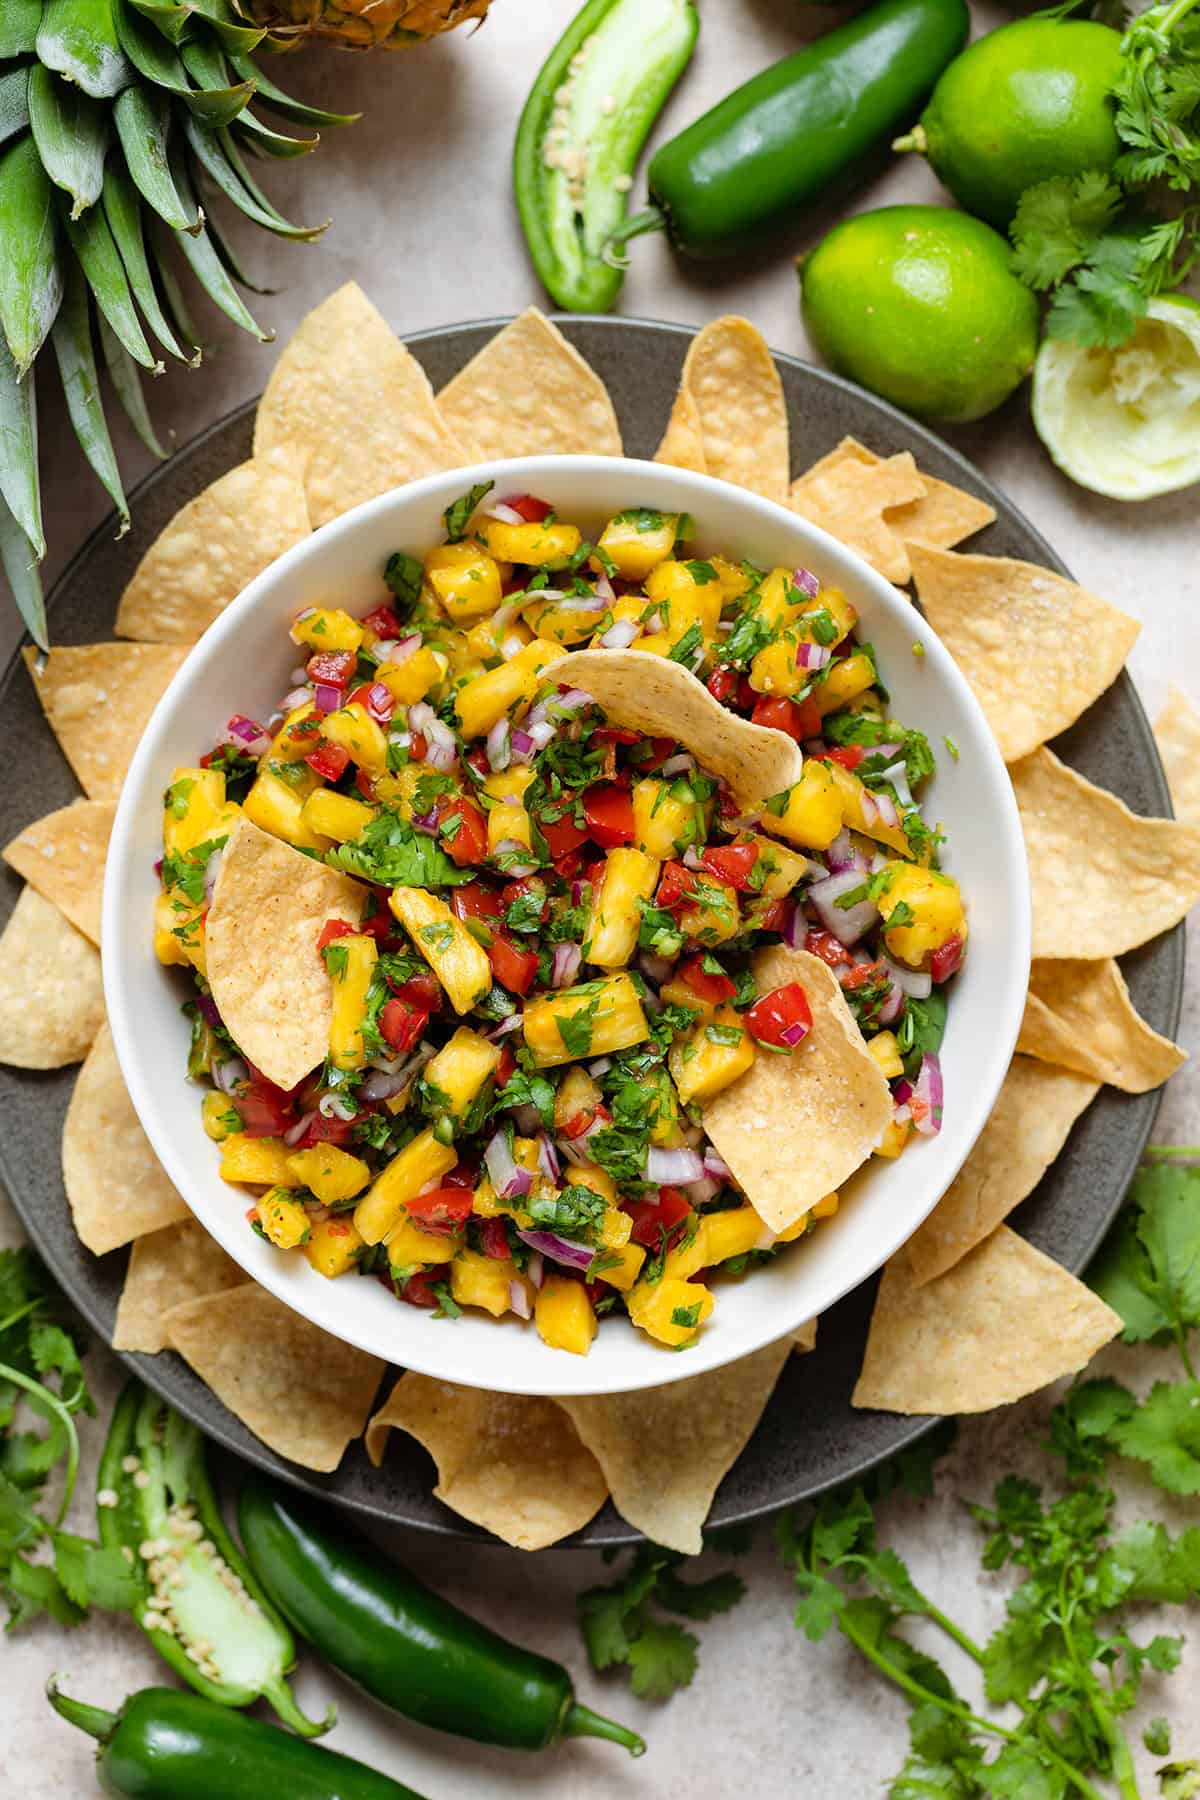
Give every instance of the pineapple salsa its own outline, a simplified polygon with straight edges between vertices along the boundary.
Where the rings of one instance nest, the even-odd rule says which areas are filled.
[[[777,1234],[764,1223],[705,1131],[705,1109],[767,1058],[800,1068],[816,1005],[800,979],[761,989],[753,970],[766,945],[806,952],[817,968],[893,1115],[874,1151],[889,1158],[940,1126],[945,985],[960,965],[968,935],[962,900],[915,796],[935,765],[926,737],[892,719],[871,646],[856,639],[854,608],[804,569],[764,569],[719,555],[689,556],[692,520],[633,507],[611,518],[593,542],[531,495],[490,499],[489,483],[446,510],[446,539],[422,559],[397,551],[385,570],[392,601],[359,617],[321,606],[301,611],[290,631],[301,656],[277,715],[262,724],[235,714],[222,741],[167,789],[155,951],[195,977],[188,1075],[206,1084],[202,1117],[228,1182],[253,1191],[248,1224],[278,1249],[299,1251],[324,1276],[374,1275],[406,1302],[454,1318],[466,1307],[531,1321],[547,1345],[586,1355],[602,1315],[619,1310],[660,1345],[687,1348],[713,1310],[720,1281],[758,1266],[838,1208],[832,1191]],[[237,905],[229,837],[255,831],[312,902],[313,880],[344,882],[354,904],[310,921],[301,950],[315,970],[277,1025],[318,1022],[308,1075],[285,1088],[237,1042],[240,1020],[215,975],[217,918]],[[679,665],[706,708],[743,735],[762,725],[794,741],[798,780],[745,814],[679,712],[671,720],[689,743],[622,727],[571,680],[572,650],[636,651]],[[263,993],[259,970],[244,968],[244,988]]]

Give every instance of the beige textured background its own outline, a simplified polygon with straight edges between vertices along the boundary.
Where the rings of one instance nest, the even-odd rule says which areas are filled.
[[[735,1800],[751,1783],[760,1800],[849,1800],[876,1793],[900,1765],[906,1744],[902,1704],[836,1637],[812,1648],[791,1627],[789,1585],[761,1528],[758,1549],[741,1563],[751,1594],[736,1612],[705,1627],[698,1680],[664,1709],[638,1707],[622,1685],[588,1676],[572,1615],[575,1591],[605,1576],[598,1557],[445,1545],[400,1535],[394,1547],[433,1583],[502,1629],[570,1662],[586,1701],[641,1725],[652,1752],[636,1765],[612,1746],[579,1742],[538,1760],[478,1749],[392,1722],[311,1662],[298,1683],[310,1711],[336,1692],[342,1719],[331,1741],[437,1800],[491,1800],[518,1793],[553,1800],[651,1800],[672,1792],[702,1800]],[[539,298],[511,207],[506,170],[516,113],[540,62],[575,10],[576,0],[497,0],[491,20],[475,42],[461,34],[418,56],[368,59],[317,53],[282,70],[283,84],[366,117],[352,131],[329,134],[317,157],[269,171],[274,199],[291,218],[336,218],[317,247],[291,246],[244,232],[251,266],[282,285],[254,308],[283,337],[332,286],[355,276],[401,331],[518,309]],[[1015,498],[1083,580],[1145,621],[1131,667],[1152,712],[1173,679],[1200,705],[1200,541],[1196,491],[1126,508],[1072,488],[1041,453],[1021,397],[954,440]],[[52,1669],[68,1673],[67,1690],[105,1707],[165,1673],[132,1624],[100,1616],[73,1635],[42,1623],[3,1645],[1,1790],[31,1800],[84,1800],[96,1791],[87,1739],[51,1719],[40,1692]],[[979,1575],[974,1531],[956,1496],[984,1498],[1002,1472],[1037,1468],[1046,1397],[966,1424],[933,1503],[892,1505],[887,1532],[912,1562],[915,1575],[979,1636],[1000,1620],[1006,1581]],[[780,349],[805,352],[790,255],[781,250],[750,266],[687,268],[656,238],[636,243],[622,308],[625,312],[700,323],[724,309],[747,313]],[[699,51],[659,130],[663,138],[809,32],[833,22],[834,8],[799,9],[798,0],[702,0],[703,26]],[[198,374],[172,370],[152,390],[154,417],[180,443],[261,387],[274,355],[212,316],[212,351]],[[106,511],[76,450],[57,395],[47,383],[42,420],[51,575]],[[1166,1710],[1176,1722],[1175,1754],[1200,1754],[1194,1697],[1200,1653],[1170,1681],[1148,1678],[1145,1716]],[[1200,1084],[1189,1067],[1171,1084],[1156,1137],[1166,1143],[1200,1138]],[[910,163],[848,199],[853,208],[940,194],[924,166]],[[1106,1352],[1100,1365],[1134,1382],[1165,1372],[1158,1353]],[[119,1382],[119,1365],[99,1346],[87,1361],[102,1421]],[[89,1495],[102,1426],[84,1420],[83,1495]],[[1015,8],[974,0],[976,31],[1004,22]],[[1197,1049],[1197,982],[1191,978],[1184,1041]],[[16,1241],[16,1221],[0,1198],[0,1239]],[[126,444],[125,469],[132,480],[147,459]],[[13,637],[6,614],[0,626],[5,654]],[[1135,1483],[1125,1495],[1131,1514],[1141,1498]],[[795,250],[819,236],[817,219]]]

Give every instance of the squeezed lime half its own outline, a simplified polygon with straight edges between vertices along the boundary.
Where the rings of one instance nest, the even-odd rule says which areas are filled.
[[[1039,350],[1034,369],[1032,402],[1035,427],[1057,465],[1077,483],[1095,492],[1120,500],[1142,500],[1200,482],[1200,303],[1180,295],[1153,298],[1133,337],[1120,348],[1084,347],[1063,339],[1047,339]]]

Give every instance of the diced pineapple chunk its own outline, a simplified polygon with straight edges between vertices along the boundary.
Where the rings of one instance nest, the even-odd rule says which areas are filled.
[[[154,949],[158,960],[165,965],[192,965],[203,975],[206,971],[204,928],[204,907],[190,900],[181,887],[173,887],[156,896],[155,907]]]
[[[705,1215],[704,1228],[710,1265],[717,1265],[755,1249],[768,1247],[772,1240],[771,1234],[751,1205],[743,1206]]]
[[[584,1068],[574,1064],[565,1073],[556,1091],[554,1105],[554,1122],[556,1130],[560,1131],[578,1115],[594,1112],[602,1097],[601,1089]]]
[[[267,768],[260,770],[243,803],[244,815],[262,829],[300,849],[313,849],[323,852],[332,846],[329,838],[312,830],[304,821],[302,794]]]
[[[712,1263],[707,1234],[707,1221],[699,1218],[695,1223],[665,1255],[661,1272],[664,1279],[687,1280]]]
[[[409,706],[423,698],[444,679],[448,665],[446,656],[423,644],[397,665],[391,662],[380,665],[375,678],[385,686],[399,705]]]
[[[856,774],[837,763],[831,762],[824,765],[840,798],[844,824],[851,829],[871,837],[893,849],[903,858],[911,857],[907,839],[900,826],[888,826],[879,819],[874,805],[867,807],[868,791]],[[767,819],[768,826],[773,829],[771,822]]]
[[[647,1074],[643,1079],[643,1086],[653,1090],[652,1102],[654,1108],[649,1136],[652,1143],[662,1146],[672,1146],[680,1143],[680,1104],[669,1071],[663,1066]]]
[[[204,1094],[201,1108],[202,1124],[207,1136],[214,1141],[221,1142],[242,1129],[241,1122],[228,1097],[215,1088]]]
[[[544,639],[536,638],[508,661],[466,683],[457,693],[455,705],[463,734],[468,738],[483,736],[503,717],[520,718],[537,692],[540,670],[549,662],[562,656],[561,646]]]
[[[436,1232],[424,1229],[402,1207],[399,1219],[383,1240],[387,1246],[390,1263],[398,1268],[414,1264],[437,1265],[445,1263],[456,1254],[463,1242],[463,1232]]]
[[[681,1101],[686,1105],[695,1100],[702,1104],[730,1085],[750,1068],[755,1058],[755,1045],[741,1018],[731,1006],[717,1008],[711,1023],[698,1022],[686,1039],[674,1041],[668,1056],[668,1065]]]
[[[620,973],[539,998],[525,1005],[523,1018],[525,1042],[539,1068],[614,1052],[644,1041],[650,1033],[637,989],[628,975]]]
[[[357,651],[362,644],[364,634],[362,625],[342,609],[315,607],[308,610],[293,622],[289,632],[293,642],[307,645],[315,651]]]
[[[335,940],[326,958],[331,973],[333,1001],[329,1040],[329,1057],[335,1068],[348,1070],[361,1069],[367,1060],[362,1031],[373,973],[378,957],[378,948],[375,938],[368,934],[350,934]]]
[[[701,1284],[665,1276],[656,1283],[639,1282],[629,1293],[627,1302],[631,1321],[658,1341],[674,1348],[692,1342],[699,1327],[713,1311],[713,1295]]]
[[[620,1248],[630,1241],[632,1229],[632,1217],[619,1209],[618,1191],[612,1177],[602,1167],[592,1164],[571,1167],[564,1172],[564,1179],[572,1185],[584,1186],[606,1200],[606,1211],[596,1237],[596,1243],[601,1249]]]
[[[351,1198],[362,1191],[370,1182],[370,1169],[364,1160],[332,1144],[321,1143],[292,1154],[287,1161],[293,1179],[311,1191],[323,1205],[334,1206]]]
[[[416,1196],[426,1184],[449,1172],[459,1159],[455,1147],[442,1144],[430,1128],[423,1131],[399,1152],[384,1168],[355,1208],[353,1222],[366,1243],[379,1243],[398,1223],[404,1203]]]
[[[322,735],[330,742],[346,751],[356,765],[370,773],[384,773],[387,768],[387,735],[360,702],[354,702],[326,716],[322,724]]]
[[[424,889],[397,887],[390,896],[391,910],[405,928],[417,949],[427,960],[460,1015],[467,1013],[492,985],[491,968],[486,952],[442,900]]]
[[[663,632],[672,642],[676,642],[697,622],[706,640],[716,633],[723,600],[723,590],[717,577],[706,572],[711,565],[670,560],[662,562],[653,570],[644,583],[646,595],[663,617]]]
[[[281,1138],[251,1138],[239,1130],[223,1140],[220,1173],[226,1182],[270,1186],[288,1186],[292,1179],[288,1163],[289,1151]]]
[[[587,1355],[597,1331],[596,1315],[582,1282],[556,1275],[547,1275],[538,1291],[534,1307],[535,1325],[540,1336],[548,1346],[581,1355]]]
[[[510,1311],[510,1285],[515,1273],[512,1261],[492,1258],[465,1247],[457,1253],[450,1267],[450,1282],[452,1298],[461,1306],[478,1307],[499,1318]]]
[[[302,800],[320,784],[321,778],[306,762],[307,756],[316,749],[320,740],[320,718],[312,701],[306,701],[287,715],[260,762],[260,770],[266,768],[277,774]]]
[[[900,1156],[907,1145],[912,1129],[911,1120],[898,1121],[893,1119],[885,1128],[879,1143],[875,1147],[874,1154],[889,1159],[894,1159]]]
[[[738,894],[733,886],[705,873],[696,876],[691,892],[693,896],[682,905],[677,914],[680,931],[698,943],[711,946],[728,940],[738,934],[741,924]]]
[[[630,1242],[618,1248],[605,1249],[598,1257],[595,1272],[596,1279],[625,1292],[631,1289],[639,1276],[646,1257],[646,1250],[640,1246]]]
[[[523,797],[535,778],[532,768],[525,766],[493,773],[487,777],[483,785],[483,793],[494,802],[487,810],[488,854],[494,857],[502,847],[509,849],[515,844],[528,851],[532,844],[532,823],[523,803]]]
[[[524,607],[524,616],[538,637],[566,646],[579,644],[592,634],[605,616],[608,609],[605,601],[599,601],[594,605],[580,604],[578,596],[572,596],[570,600],[542,600],[534,593]]]
[[[866,1048],[885,1077],[890,1080],[900,1077],[903,1073],[903,1063],[895,1034],[888,1029],[875,1034],[866,1041]]]
[[[598,547],[616,567],[620,579],[642,584],[652,570],[670,556],[675,544],[678,527],[678,514],[655,514],[639,510],[617,514],[607,523],[598,541]]]
[[[956,881],[945,873],[898,860],[886,864],[887,885],[877,901],[885,925],[884,938],[889,954],[911,967],[921,967],[932,953],[955,936],[966,939],[967,927],[961,892]],[[888,921],[902,904],[908,909],[902,916],[909,922],[891,927]]]
[[[800,779],[782,796],[769,803],[761,819],[766,830],[803,846],[819,850],[826,850],[842,828],[844,811],[842,794],[833,771],[839,766],[811,758],[804,763]],[[783,810],[775,811],[776,803],[781,803]]]
[[[703,842],[705,831],[705,809],[694,797],[685,777],[673,782],[648,777],[634,783],[632,794],[636,844],[644,854],[663,860],[681,855],[692,844]]]
[[[797,660],[798,638],[793,631],[785,631],[773,642],[757,652],[752,661],[748,678],[756,692],[768,695],[789,697],[798,693],[811,679],[808,670],[801,667]]]
[[[813,1218],[820,1219],[833,1216],[838,1212],[840,1203],[840,1194],[836,1190],[826,1195],[811,1208]]]
[[[786,896],[808,872],[809,863],[807,858],[764,836],[753,834],[738,838],[739,842],[752,841],[759,850],[759,859],[755,870],[763,875],[762,885],[757,891],[757,897],[768,900]]]
[[[710,1023],[716,1017],[717,1003],[701,996],[687,983],[678,979],[671,979],[664,983],[659,991],[663,1004],[685,1007],[697,1014],[701,1023]]]
[[[620,847],[608,850],[602,874],[593,891],[584,956],[585,960],[603,968],[612,969],[624,967],[636,952],[641,921],[640,900],[649,898],[654,893],[661,865],[656,859],[633,847]]]
[[[857,612],[841,589],[834,588],[821,588],[817,596],[804,602],[798,622],[798,628],[804,640],[832,647],[839,645],[855,626],[858,618]]]
[[[425,1067],[421,1079],[428,1103],[460,1120],[466,1116],[501,1060],[502,1048],[468,1027],[460,1026],[450,1039]]]
[[[869,689],[875,682],[875,669],[871,657],[864,652],[857,651],[831,664],[826,679],[814,688],[813,696],[822,715],[835,711]]]
[[[181,853],[213,839],[228,835],[241,810],[235,803],[226,800],[224,774],[219,770],[183,767],[175,770],[164,796],[163,850],[169,855]]]
[[[349,796],[336,793],[325,787],[313,792],[304,803],[301,813],[302,823],[315,834],[324,836],[339,842],[347,842],[356,838],[377,815],[377,809]]]
[[[310,1220],[294,1189],[277,1186],[270,1189],[260,1200],[257,1207],[258,1222],[269,1241],[279,1249],[292,1249],[306,1241],[310,1228]]]
[[[515,563],[530,567],[539,567],[566,562],[579,547],[582,540],[580,532],[576,526],[559,523],[526,523],[515,525],[492,519],[479,519],[475,525],[475,534],[485,544],[491,555],[503,562]]]
[[[502,596],[501,572],[495,559],[472,541],[436,546],[425,558],[425,574],[444,611],[456,624],[491,615],[500,604]]]
[[[309,1237],[303,1248],[308,1261],[317,1272],[330,1279],[343,1275],[356,1265],[365,1247],[364,1241],[350,1218],[344,1215],[335,1215],[324,1220],[312,1223]]]

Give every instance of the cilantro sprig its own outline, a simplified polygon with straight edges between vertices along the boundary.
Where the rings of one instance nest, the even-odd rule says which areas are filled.
[[[578,1617],[590,1661],[597,1672],[624,1665],[629,1671],[632,1692],[639,1698],[663,1702],[692,1681],[698,1665],[699,1639],[676,1621],[661,1618],[655,1607],[698,1624],[731,1610],[745,1594],[745,1583],[735,1571],[725,1570],[703,1580],[687,1581],[677,1572],[685,1559],[681,1554],[647,1543],[636,1551],[624,1573],[612,1585],[592,1587],[578,1596]]]

